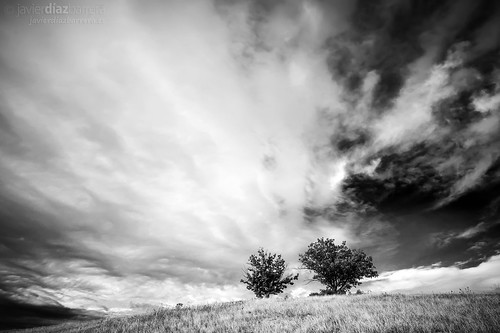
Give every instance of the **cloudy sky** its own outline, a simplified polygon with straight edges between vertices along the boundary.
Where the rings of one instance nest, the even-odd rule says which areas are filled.
[[[162,304],[190,304],[253,298],[239,281],[248,257],[260,247],[283,254],[291,270],[299,268],[298,257],[317,237],[333,238],[372,255],[380,277],[361,286],[370,291],[438,292],[467,287],[484,292],[500,286],[500,5],[497,1],[373,0],[301,0],[279,1],[227,0],[79,2],[19,1],[4,5],[0,25],[0,306],[70,317],[91,311],[116,312]],[[309,273],[301,270],[300,282],[286,291],[295,296],[306,295],[322,286],[304,283]],[[68,14],[57,12],[55,7],[70,5]]]

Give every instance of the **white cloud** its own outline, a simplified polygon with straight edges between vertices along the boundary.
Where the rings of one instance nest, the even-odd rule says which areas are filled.
[[[147,298],[173,302],[232,299],[247,292],[238,284],[240,271],[250,253],[262,246],[281,253],[292,259],[304,245],[322,235],[350,235],[337,227],[324,222],[310,228],[302,224],[302,209],[307,199],[305,188],[308,176],[318,168],[312,161],[305,135],[313,128],[317,109],[338,103],[320,44],[298,47],[325,32],[315,26],[321,13],[312,3],[298,10],[299,25],[288,17],[278,17],[262,27],[277,49],[267,52],[253,49],[254,61],[245,65],[235,52],[235,31],[250,33],[247,17],[232,16],[234,30],[228,30],[224,20],[209,2],[173,2],[149,7],[130,2],[107,4],[104,24],[98,26],[76,25],[39,25],[36,31],[20,18],[1,25],[2,32],[10,37],[0,52],[1,59],[11,65],[10,79],[3,76],[0,82],[5,115],[22,142],[2,160],[2,167],[17,177],[5,181],[10,194],[32,203],[55,217],[50,226],[66,234],[68,245],[101,256],[108,266],[97,274],[77,268],[73,270],[50,258],[42,264],[54,280],[66,285],[65,278],[96,287],[88,302],[82,297],[86,292],[73,283],[58,290],[54,284],[53,297],[66,306],[123,307],[132,299]],[[344,176],[340,166],[319,171],[336,186]],[[262,162],[268,151],[267,142],[271,142],[275,169],[267,170]],[[254,46],[243,39],[245,49]],[[43,36],[52,36],[44,43],[39,37]],[[114,273],[131,276],[113,278]]]
[[[481,222],[476,225],[467,229],[455,237],[460,238],[465,238],[467,239],[472,237],[478,234],[479,233],[484,232],[488,227],[486,223],[482,222]]]
[[[74,249],[83,258],[59,261],[47,251],[45,262],[29,261],[22,263],[46,271],[53,283],[44,288],[33,286],[19,291],[28,298],[33,290],[66,306],[122,308],[145,299],[153,303],[201,302],[246,297],[250,294],[238,283],[242,267],[250,254],[260,246],[281,253],[294,267],[297,254],[318,237],[328,237],[362,246],[380,247],[377,251],[390,256],[397,249],[395,229],[383,221],[372,221],[356,235],[360,222],[351,217],[337,223],[320,219],[311,225],[303,224],[303,208],[328,206],[339,197],[341,183],[352,169],[372,175],[380,159],[361,165],[362,156],[392,145],[405,148],[434,134],[431,104],[455,93],[449,82],[449,65],[434,66],[426,78],[414,73],[393,105],[380,119],[372,119],[370,105],[380,74],[371,71],[363,81],[363,96],[354,108],[344,98],[345,91],[332,80],[326,61],[325,39],[346,30],[346,19],[355,2],[340,1],[319,7],[315,2],[291,2],[268,14],[267,20],[260,21],[249,14],[247,2],[216,6],[208,1],[171,1],[149,5],[132,1],[107,4],[103,25],[27,25],[26,16],[1,22],[2,44],[0,55],[7,74],[0,77],[1,116],[5,117],[9,141],[0,142],[2,184],[10,196],[52,217],[44,226],[67,236],[59,245]],[[345,157],[331,148],[332,123],[342,116],[352,125],[373,132],[375,145]],[[484,166],[464,180],[464,189],[484,173]],[[490,110],[496,101],[477,99],[477,107]],[[304,293],[300,287],[292,292],[295,296]]]
[[[385,115],[374,123],[373,128],[376,134],[375,143],[378,147],[382,148],[394,145],[404,149],[417,143],[427,140],[435,135],[436,125],[432,115],[432,106],[437,102],[445,98],[452,96],[454,89],[449,84],[448,62],[443,65],[435,65],[425,79],[418,78],[417,76],[408,79],[406,84],[402,89],[399,96],[395,101],[394,107]]]
[[[406,269],[382,273],[378,278],[367,281],[361,286],[361,289],[370,290],[374,292],[448,292],[452,291],[456,292],[460,289],[464,289],[468,287],[473,291],[481,292],[489,291],[500,282],[498,275],[500,267],[500,255],[496,255],[476,267],[461,269],[457,266],[443,267],[436,265]]]

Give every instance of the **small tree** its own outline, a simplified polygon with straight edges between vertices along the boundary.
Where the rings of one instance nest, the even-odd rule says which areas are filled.
[[[247,269],[241,282],[247,285],[247,289],[253,291],[258,298],[269,298],[270,295],[280,293],[289,285],[294,285],[292,281],[298,279],[298,274],[295,275],[291,274],[285,276],[286,265],[284,260],[280,255],[268,253],[261,248],[258,251],[257,255],[251,255],[248,264],[251,265]]]
[[[310,244],[307,250],[304,254],[299,255],[299,259],[305,268],[312,270],[315,274],[312,280],[315,280],[325,285],[327,289],[322,291],[323,294],[345,294],[350,288],[361,284],[360,279],[364,277],[377,277],[378,274],[372,262],[372,258],[366,255],[363,251],[355,249],[352,250],[347,247],[345,241],[340,245],[334,245],[334,239],[328,239],[320,238],[315,242]]]

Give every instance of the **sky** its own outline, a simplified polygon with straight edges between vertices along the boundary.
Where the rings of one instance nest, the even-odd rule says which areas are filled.
[[[319,237],[332,238],[371,255],[380,276],[361,284],[360,289],[373,292],[448,292],[468,287],[475,291],[490,291],[500,287],[500,4],[496,1],[374,0],[306,0],[274,1],[255,0],[79,1],[5,1],[0,27],[0,308],[10,311],[0,324],[23,326],[29,313],[34,325],[107,313],[124,313],[160,305],[197,304],[253,298],[240,281],[248,257],[260,248],[282,254],[292,272],[300,272],[300,280],[285,292],[297,298],[319,290],[322,285],[306,282],[313,275],[299,267],[298,255]]]

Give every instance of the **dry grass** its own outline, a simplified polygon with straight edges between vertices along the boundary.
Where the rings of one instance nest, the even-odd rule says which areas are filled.
[[[463,293],[459,294],[414,295],[374,295],[311,297],[303,299],[275,299],[225,303],[176,309],[159,309],[142,316],[117,317],[74,324],[66,324],[42,328],[23,330],[22,332],[54,333],[59,332],[140,332],[144,333],[159,332],[295,332],[360,332],[367,333],[374,332],[488,332],[495,333],[500,332],[500,294],[480,294]]]

